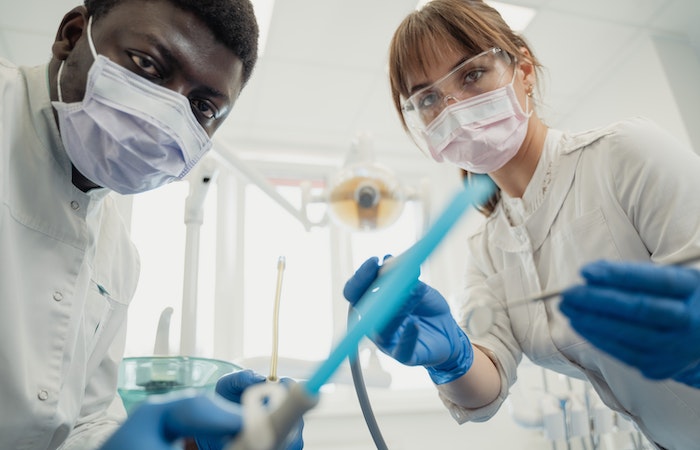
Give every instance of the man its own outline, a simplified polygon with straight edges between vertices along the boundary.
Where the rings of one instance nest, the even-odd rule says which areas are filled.
[[[139,259],[109,192],[136,194],[182,178],[211,147],[210,138],[230,112],[256,63],[258,29],[250,0],[87,0],[64,16],[57,33],[49,65],[19,68],[0,60],[0,195],[0,338],[0,449],[98,449],[126,417],[116,389],[118,367],[123,355],[127,310],[138,281]],[[210,405],[213,415],[226,419],[238,413]],[[241,424],[230,422],[229,434]],[[139,434],[126,433],[138,442]]]

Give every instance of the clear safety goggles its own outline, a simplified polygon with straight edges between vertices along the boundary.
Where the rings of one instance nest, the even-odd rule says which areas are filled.
[[[507,77],[513,72],[509,69],[514,60],[508,53],[499,48],[494,47],[462,62],[447,74],[430,85],[420,89],[402,102],[401,108],[404,119],[412,136],[421,149],[426,152],[425,134],[428,127],[447,106],[497,89],[505,85],[513,77]]]

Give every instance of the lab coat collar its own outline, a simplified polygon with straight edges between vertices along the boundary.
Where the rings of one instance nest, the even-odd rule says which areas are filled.
[[[71,196],[85,200],[90,206],[95,202],[99,202],[112,191],[106,188],[91,189],[88,193],[82,192],[72,184],[72,164],[63,145],[52,107],[49,92],[48,64],[39,66],[33,67],[22,67],[27,83],[29,102],[31,113],[31,119],[37,135],[43,146],[56,162],[57,166],[62,173],[66,182],[64,188]]]
[[[506,215],[501,201],[487,223],[487,227],[491,228],[492,241],[495,246],[505,252],[536,252],[544,242],[564,202],[572,187],[579,160],[583,151],[586,147],[602,137],[613,132],[609,127],[575,134],[564,133],[558,130],[548,130],[547,140],[557,140],[553,143],[556,147],[551,169],[553,178],[540,204],[524,221],[522,225],[511,226]]]
[[[33,125],[37,132],[37,136],[44,147],[57,162],[59,166],[69,180],[71,176],[71,163],[63,146],[51,103],[49,92],[49,83],[48,64],[40,66],[21,68],[25,75]]]

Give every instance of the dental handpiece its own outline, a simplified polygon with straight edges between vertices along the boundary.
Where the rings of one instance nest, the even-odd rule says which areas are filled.
[[[465,318],[466,327],[470,334],[476,337],[484,335],[490,330],[494,323],[494,307],[483,303],[478,303],[469,309],[469,311]],[[567,288],[543,291],[536,294],[524,297],[508,303],[508,309],[516,308],[541,301],[546,301],[560,296]],[[692,264],[700,261],[700,253],[673,261],[664,263],[658,265],[671,266],[683,266]]]

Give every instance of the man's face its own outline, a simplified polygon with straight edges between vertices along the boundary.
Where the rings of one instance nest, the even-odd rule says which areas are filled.
[[[142,2],[134,0],[121,3],[92,23],[92,38],[97,52],[149,81],[177,92],[189,99],[195,117],[210,137],[228,115],[241,90],[243,65],[239,58],[223,44],[219,42],[203,22],[193,14],[178,8],[166,0]],[[84,97],[87,72],[94,61],[87,39],[87,19],[84,8],[80,7],[68,14],[61,25],[54,48],[55,59],[66,59],[60,83],[64,102],[79,102]],[[75,37],[69,45],[71,32]],[[62,36],[66,36],[64,41],[59,41]]]

